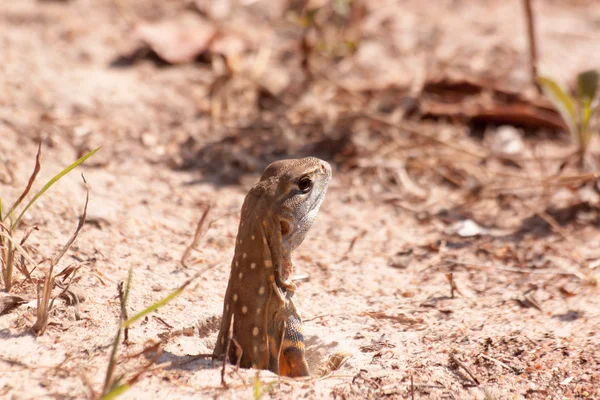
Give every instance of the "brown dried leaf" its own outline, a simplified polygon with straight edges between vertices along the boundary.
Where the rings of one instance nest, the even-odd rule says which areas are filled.
[[[458,78],[442,77],[428,80],[423,89],[423,96],[419,105],[420,112],[425,116],[438,117],[449,117],[487,123],[515,125],[522,125],[534,127],[544,127],[552,129],[565,130],[566,126],[560,116],[543,97],[527,98],[520,93],[507,90],[499,86],[496,82],[466,78]]]
[[[190,62],[207,50],[216,33],[215,29],[209,21],[203,19],[197,15],[193,15],[173,20],[164,21],[150,24],[141,24],[137,26],[136,33],[139,38],[154,50],[159,57],[165,61],[172,64],[185,63]]]
[[[17,296],[1,294],[0,297],[0,316],[8,313],[14,309],[27,302],[26,300],[22,298]]]

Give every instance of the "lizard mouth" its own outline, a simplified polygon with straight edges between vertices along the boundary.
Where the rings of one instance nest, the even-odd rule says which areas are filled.
[[[291,252],[284,246],[283,250],[281,266],[277,272],[277,276],[278,284],[283,287],[289,285],[291,282],[290,278],[293,271],[293,267],[291,261]],[[281,219],[280,224],[282,239],[286,238],[291,232],[291,226],[289,222],[285,220]]]
[[[289,223],[288,222],[284,220],[280,220],[281,233],[282,237],[285,236],[289,233],[291,228]]]

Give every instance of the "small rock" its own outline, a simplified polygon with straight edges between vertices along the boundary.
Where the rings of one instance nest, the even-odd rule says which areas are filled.
[[[516,155],[522,153],[525,147],[519,130],[512,126],[504,125],[499,127],[492,133],[490,133],[492,136],[490,145],[493,152],[496,153],[510,155]]]
[[[488,233],[487,229],[480,226],[477,223],[470,219],[460,221],[452,225],[446,229],[446,234],[452,235],[456,234],[462,237],[471,237]]]

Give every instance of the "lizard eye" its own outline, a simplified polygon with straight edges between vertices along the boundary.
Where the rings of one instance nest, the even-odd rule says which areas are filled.
[[[311,188],[312,187],[312,183],[311,179],[307,177],[302,177],[298,182],[298,187],[300,191],[304,193],[308,192]]]

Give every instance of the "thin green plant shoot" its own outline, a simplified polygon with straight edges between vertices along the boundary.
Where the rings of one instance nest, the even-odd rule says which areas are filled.
[[[132,269],[130,268],[128,274],[127,280],[125,284],[125,288],[121,297],[121,320],[117,332],[113,341],[109,362],[100,399],[105,400],[113,399],[127,391],[134,384],[138,381],[143,373],[154,363],[155,359],[135,373],[132,377],[126,379],[125,373],[117,377],[114,376],[117,364],[116,360],[118,351],[119,344],[124,330],[129,328],[136,322],[148,314],[167,304],[183,292],[187,286],[191,283],[194,278],[187,281],[170,294],[143,310],[137,313],[131,318],[126,318],[126,305],[131,287],[132,275]]]
[[[567,127],[569,132],[577,146],[577,153],[580,166],[583,166],[585,157],[590,141],[595,130],[590,127],[591,118],[598,109],[597,92],[600,75],[598,71],[594,70],[589,70],[581,73],[577,75],[577,89],[574,97],[571,95],[554,80],[548,77],[539,77],[538,81],[542,88],[545,94],[551,101],[561,116]]]
[[[24,190],[14,203],[4,212],[4,202],[0,198],[0,263],[5,292],[9,292],[13,285],[13,275],[15,267],[27,277],[28,277],[27,269],[25,265],[25,260],[31,263],[31,259],[24,249],[24,245],[31,231],[27,232],[20,241],[15,239],[15,233],[23,217],[29,208],[34,205],[37,200],[57,182],[63,177],[96,153],[101,147],[89,152],[65,168],[47,182],[33,197],[18,214],[16,218],[13,217],[19,207],[30,191],[34,183],[41,168],[41,154],[42,142],[40,142],[36,156],[34,169]],[[17,253],[21,253],[21,264],[16,264],[17,260]]]

